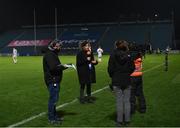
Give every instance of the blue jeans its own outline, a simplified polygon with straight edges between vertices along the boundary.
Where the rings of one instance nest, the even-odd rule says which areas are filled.
[[[49,96],[48,107],[48,119],[51,120],[56,120],[57,115],[56,110],[56,103],[57,103],[59,98],[60,84],[58,83],[52,83],[54,84],[49,84],[48,88],[49,92]]]

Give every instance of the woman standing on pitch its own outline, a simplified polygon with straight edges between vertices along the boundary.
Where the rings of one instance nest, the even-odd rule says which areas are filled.
[[[96,83],[96,80],[95,69],[94,65],[97,65],[98,63],[94,58],[93,52],[92,52],[90,43],[87,41],[85,41],[80,44],[80,49],[81,49],[79,53],[77,54],[76,58],[76,62],[78,75],[80,86],[80,98],[79,96],[80,103],[84,103],[86,102],[91,103],[93,102],[91,98],[91,85],[92,83]],[[86,88],[87,98],[85,98],[84,94],[85,86]]]
[[[116,47],[112,54],[110,56],[108,66],[108,73],[112,80],[112,85],[116,96],[117,108],[117,117],[116,124],[117,126],[121,126],[124,122],[126,124],[130,122],[130,94],[131,90],[130,88],[131,82],[130,75],[134,70],[134,65],[129,55],[128,54],[128,49],[127,42],[123,40],[119,41],[116,41],[115,44]],[[123,114],[125,118],[123,120]]]

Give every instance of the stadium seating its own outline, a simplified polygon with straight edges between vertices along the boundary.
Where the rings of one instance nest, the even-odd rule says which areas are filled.
[[[22,30],[11,30],[13,31],[6,32],[1,35],[0,36],[0,49],[1,49],[7,45],[7,43],[18,38],[22,35],[23,35],[24,31]]]
[[[114,46],[114,42],[117,40],[123,39],[128,41],[129,42],[135,42],[139,44],[151,43],[154,49],[160,48],[158,49],[164,50],[169,44],[170,48],[172,44],[172,26],[171,22],[163,22],[153,23],[155,22],[149,23],[146,22],[142,23],[137,23],[131,22],[133,23],[118,23],[98,25],[89,25],[67,26],[59,27],[57,30],[57,37],[61,42],[62,40],[63,46],[62,53],[65,54],[72,54],[77,53],[79,46],[79,42],[83,41],[84,40],[90,40],[92,45],[92,48],[95,52],[98,46],[101,45],[101,46],[107,54],[108,53],[112,50]],[[12,52],[12,48],[7,45],[12,41],[33,41],[34,39],[34,29],[32,28],[24,28],[19,30],[6,32],[6,33],[0,36],[0,53],[10,53]],[[55,33],[54,28],[37,28],[36,35],[36,39],[39,40],[51,40],[55,39]],[[37,47],[30,45],[32,46],[26,46],[16,47],[20,55],[31,55],[40,54],[43,46],[37,46]]]
[[[138,44],[144,44],[150,42],[154,49],[160,48],[160,49],[164,50],[168,45],[170,46],[172,42],[172,28],[171,24],[141,24],[139,25],[117,25],[111,26],[106,34],[105,38],[103,38],[102,43],[101,41],[103,47],[106,52],[110,52],[113,48],[114,47],[113,43],[117,40],[122,39],[126,40],[129,42],[134,42]]]

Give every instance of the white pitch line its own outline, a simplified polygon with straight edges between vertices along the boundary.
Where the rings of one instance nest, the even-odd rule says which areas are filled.
[[[47,112],[43,112],[39,114],[38,114],[23,120],[19,122],[8,126],[8,128],[10,128],[14,127],[19,126],[28,122],[34,119],[42,116],[46,114],[47,114]],[[56,107],[58,109],[62,108],[69,105],[74,103],[75,102],[79,100],[77,98],[75,99],[70,102],[65,103]],[[93,92],[92,91],[92,95],[100,92],[108,88],[108,86],[106,86]],[[147,72],[151,71],[163,65],[164,64],[160,64],[160,65],[155,66],[149,69],[144,71],[144,73]]]
[[[47,114],[47,112],[43,112],[39,114],[31,117],[23,120],[17,123],[13,124],[7,127],[10,128],[15,127],[26,123],[34,119],[42,116],[46,114]],[[59,109],[71,104],[72,104],[77,101],[79,100],[77,98],[75,99],[70,102],[65,103],[56,107],[56,109]],[[108,86],[105,87],[100,89],[99,89],[93,92],[92,91],[92,95],[97,93],[107,88]]]
[[[107,88],[109,87],[107,86],[105,86],[105,87],[97,90],[93,92],[92,91],[92,95],[102,91],[106,89]]]
[[[34,119],[42,116],[46,114],[46,112],[43,112],[39,114],[31,117],[24,120],[22,120],[22,121],[12,125],[8,126],[10,128],[18,126],[26,123]]]

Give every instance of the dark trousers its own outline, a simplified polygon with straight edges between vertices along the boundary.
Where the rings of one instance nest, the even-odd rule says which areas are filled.
[[[84,98],[84,92],[86,86],[86,92],[88,97],[92,96],[91,95],[91,84],[81,84],[80,87],[80,99]]]
[[[49,84],[48,88],[49,94],[48,109],[48,119],[52,121],[52,120],[56,120],[57,116],[56,109],[56,103],[57,103],[59,98],[60,84],[59,83],[55,83],[53,84]]]
[[[143,85],[142,76],[137,76],[139,77],[132,77],[132,81],[131,94],[130,103],[131,101],[131,112],[135,112],[137,104],[136,106],[136,100],[138,100],[138,107],[140,111],[144,111],[145,113],[146,109],[146,103],[143,91]]]

